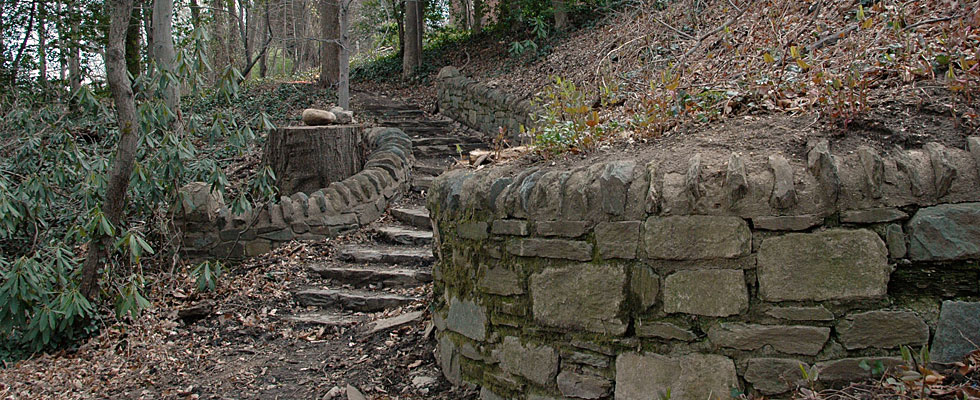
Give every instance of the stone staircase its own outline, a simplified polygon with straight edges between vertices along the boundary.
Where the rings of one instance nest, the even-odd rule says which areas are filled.
[[[293,321],[331,327],[345,327],[364,322],[369,318],[368,313],[375,313],[402,306],[423,300],[422,290],[415,290],[432,281],[431,268],[433,257],[431,248],[432,232],[429,227],[427,210],[419,206],[391,209],[392,220],[385,221],[369,230],[374,241],[340,246],[337,250],[335,260],[307,266],[312,276],[320,277],[319,281],[293,293],[294,298],[300,305],[316,308],[313,312],[290,316]],[[413,322],[423,315],[420,311],[374,321],[360,329],[369,333]]]
[[[422,317],[423,311],[406,312],[366,323],[372,314],[415,304],[423,300],[427,292],[423,287],[432,281],[431,266],[434,260],[431,246],[433,235],[428,211],[420,204],[432,180],[456,162],[462,152],[485,147],[478,133],[462,128],[452,120],[428,115],[416,105],[379,96],[359,92],[354,94],[354,109],[369,117],[374,117],[379,126],[400,128],[411,137],[416,161],[413,167],[412,193],[405,193],[402,206],[389,209],[390,218],[386,218],[369,228],[371,241],[339,246],[331,260],[307,266],[311,275],[320,279],[293,293],[295,301],[313,311],[287,317],[297,322],[330,327],[348,327],[357,325],[360,332],[367,334],[413,322]]]
[[[419,106],[406,102],[359,92],[354,95],[355,108],[375,116],[380,126],[400,128],[412,138],[413,151],[416,161],[413,171],[412,190],[418,192],[426,190],[434,177],[442,173],[462,156],[475,149],[487,147],[480,133],[464,127],[449,118],[428,115]]]

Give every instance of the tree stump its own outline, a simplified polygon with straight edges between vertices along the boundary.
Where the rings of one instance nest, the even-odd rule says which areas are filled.
[[[280,128],[270,133],[264,149],[263,164],[271,167],[277,178],[277,186],[281,195],[291,195],[298,192],[311,193],[328,186],[330,183],[340,181],[353,175],[362,169],[364,160],[364,144],[362,136],[363,125],[335,125],[333,126],[297,126]]]

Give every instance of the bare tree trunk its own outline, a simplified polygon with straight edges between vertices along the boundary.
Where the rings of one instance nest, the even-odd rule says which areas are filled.
[[[153,40],[152,55],[158,69],[165,73],[174,73],[174,60],[176,55],[174,45],[172,20],[173,22],[173,0],[153,0],[152,26]],[[173,80],[168,80],[168,84],[164,91],[164,101],[168,108],[180,119],[181,112],[180,107],[180,92],[179,83]]]
[[[340,61],[341,45],[337,42],[340,40],[341,32],[339,20],[341,10],[339,0],[321,0],[321,36],[321,61],[320,82],[322,86],[329,87],[338,84],[340,75]]]
[[[471,26],[472,32],[477,33],[482,32],[483,20],[483,12],[484,4],[482,0],[472,0],[473,8],[473,23]]]
[[[77,44],[73,41],[70,46],[70,54],[68,62],[68,77],[70,89],[72,93],[77,93],[81,86],[80,50]]]
[[[260,32],[266,40],[262,41],[266,44],[262,52],[261,52],[259,73],[261,78],[266,78],[268,69],[267,62],[268,57],[267,50],[268,44],[272,37],[271,25],[269,7],[270,0],[263,0],[264,4],[264,17]]]
[[[139,125],[137,119],[134,96],[127,72],[128,68],[126,51],[127,33],[133,11],[133,0],[111,0],[111,16],[105,60],[108,82],[116,107],[117,122],[120,134],[107,186],[103,211],[108,219],[118,228],[122,226],[123,213],[130,179],[134,165]],[[81,273],[80,292],[88,298],[93,300],[99,292],[98,273],[99,267],[104,265],[108,247],[112,238],[96,237],[89,242],[88,252]]]
[[[552,0],[552,5],[554,10],[555,26],[556,30],[563,31],[567,29],[568,25],[568,17],[566,5],[566,0]]]
[[[48,78],[47,73],[47,5],[46,1],[41,0],[38,5],[38,37],[39,35],[38,44],[39,78],[39,81],[42,86],[46,86]]]
[[[405,11],[406,1],[396,1],[395,12],[395,16],[398,34],[398,55],[404,58],[405,44],[405,30],[404,26],[405,16]]]
[[[241,50],[245,52],[245,56],[242,61],[244,64],[242,70],[246,64],[250,62],[251,58],[249,51],[246,34],[245,23],[242,21],[243,15],[239,13],[239,10],[241,3],[234,0],[228,0],[227,8],[231,18],[232,30],[237,26],[238,35],[243,44]],[[235,50],[230,53],[235,53]]]
[[[11,70],[14,81],[17,77],[17,71],[20,66],[24,52],[28,43],[34,28],[36,10],[37,6],[37,0],[33,0],[29,15],[28,25],[24,35],[23,41],[21,43],[16,56],[13,61]]]
[[[405,13],[405,48],[403,58],[403,78],[408,78],[412,76],[420,65],[420,55],[421,49],[420,44],[419,17],[419,5],[417,0],[406,0]]]
[[[426,0],[418,0],[417,3],[418,10],[417,19],[418,29],[417,34],[417,38],[419,53],[419,65],[421,65],[422,59],[423,43],[423,39],[425,31],[425,16]]]
[[[340,31],[341,35],[340,40],[339,73],[338,84],[338,105],[346,110],[350,108],[350,99],[349,62],[350,52],[349,29],[349,9],[353,0],[340,0],[346,2],[341,8],[339,17],[340,21]]]
[[[132,14],[128,21],[128,25],[126,33],[125,50],[125,59],[128,71],[134,78],[139,76],[141,72],[140,57],[140,48],[139,50],[141,36],[140,29],[140,9],[131,6]]]
[[[190,0],[189,5],[190,10],[191,14],[192,24],[195,29],[199,29],[201,24],[200,11],[200,6],[197,0]]]

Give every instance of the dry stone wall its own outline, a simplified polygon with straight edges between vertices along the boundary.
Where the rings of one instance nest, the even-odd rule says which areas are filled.
[[[832,386],[868,377],[860,362],[899,365],[900,346],[930,346],[933,362],[955,362],[980,340],[980,139],[970,137],[966,150],[935,145],[885,154],[865,146],[845,154],[833,154],[827,141],[812,142],[803,160],[782,155],[700,154],[666,160],[636,158],[597,162],[579,167],[506,167],[451,171],[435,179],[427,203],[437,233],[434,309],[438,361],[448,379],[456,384],[479,385],[484,399],[652,399],[667,393],[678,399],[729,398],[733,388],[784,398],[802,380],[801,365],[818,386]]]
[[[461,75],[455,67],[448,66],[439,71],[436,86],[440,113],[453,119],[473,129],[493,137],[497,136],[502,127],[505,131],[505,136],[518,144],[521,125],[531,127],[533,122],[531,116],[535,111],[535,107],[528,101],[494,88],[491,88],[468,77]]]
[[[229,259],[234,260],[265,253],[282,243],[294,240],[320,240],[372,222],[381,217],[389,203],[397,199],[408,186],[413,162],[411,140],[403,131],[393,128],[377,128],[367,131],[365,138],[371,149],[361,170],[350,177],[309,193],[299,192],[280,198],[278,203],[255,208],[248,212],[236,216],[225,204],[219,192],[212,193],[208,184],[201,182],[190,183],[181,190],[181,201],[175,215],[185,256],[197,259]]]

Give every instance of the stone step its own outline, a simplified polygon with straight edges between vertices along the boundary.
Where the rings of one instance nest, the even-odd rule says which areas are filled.
[[[426,191],[431,185],[435,177],[429,176],[414,176],[412,179],[412,190],[417,192]]]
[[[390,210],[392,217],[401,222],[418,228],[431,230],[430,216],[428,210],[420,205],[415,207],[397,207]]]
[[[441,145],[443,146],[448,145],[452,146],[456,144],[482,144],[481,140],[477,138],[466,136],[444,136],[442,137],[420,137],[411,139],[414,146]]]
[[[373,284],[379,284],[385,287],[412,287],[421,285],[432,281],[432,273],[427,269],[409,269],[374,266],[354,266],[348,265],[338,266],[315,264],[308,267],[312,272],[324,278],[343,284],[361,287]]]
[[[441,127],[443,128],[452,126],[453,121],[450,119],[426,119],[419,118],[415,119],[386,119],[381,121],[382,125],[392,124],[393,125],[398,125],[408,127]]]
[[[427,264],[432,262],[434,258],[431,249],[426,247],[387,246],[377,245],[368,246],[354,245],[341,248],[339,256],[342,260],[349,260],[361,263],[412,264]]]
[[[347,327],[352,326],[364,321],[366,318],[362,316],[357,316],[345,315],[334,312],[328,312],[322,311],[320,312],[299,314],[284,316],[284,319],[297,323],[329,327]]]
[[[413,323],[421,319],[424,313],[423,311],[414,311],[387,318],[377,320],[369,322],[359,329],[362,335],[367,336],[373,335],[373,334]]]
[[[465,157],[471,151],[487,147],[482,143],[459,143],[461,144],[422,146],[413,146],[413,153],[417,158],[441,156]]]
[[[429,165],[425,165],[416,163],[413,167],[414,171],[418,172],[418,173],[426,175],[437,176],[445,172],[448,169],[445,167],[433,166]]]
[[[377,227],[372,230],[381,237],[386,242],[395,244],[414,245],[427,245],[431,243],[433,238],[433,233],[429,230],[423,231],[413,227],[394,225],[388,225]]]
[[[416,300],[415,298],[388,293],[360,290],[332,289],[307,289],[295,293],[294,297],[301,305],[325,308],[340,309],[359,312],[375,312],[408,304]]]

